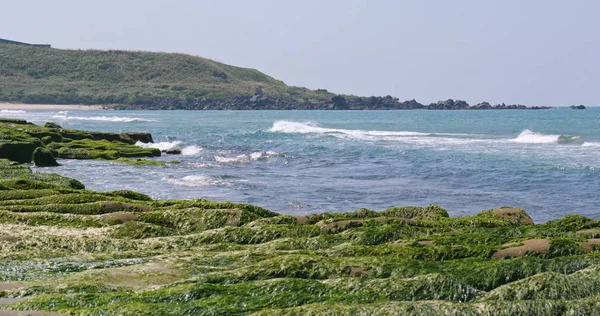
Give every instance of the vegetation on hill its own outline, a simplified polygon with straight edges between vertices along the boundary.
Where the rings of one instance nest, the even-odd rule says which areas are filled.
[[[0,44],[0,100],[36,104],[108,104],[137,105],[151,107],[195,107],[216,105],[222,102],[264,97],[291,102],[301,102],[319,103],[328,102],[333,95],[323,90],[312,91],[304,88],[291,87],[256,70],[230,66],[207,59],[183,54],[123,51],[75,50],[64,50],[5,44]]]
[[[323,89],[313,90],[289,86],[256,70],[236,67],[199,57],[181,54],[126,51],[66,50],[0,43],[0,101],[34,104],[72,104],[101,105],[117,109],[182,109],[279,110],[296,109],[377,110],[410,109],[453,110],[526,109],[524,105],[491,104],[484,102],[471,106],[465,101],[449,99],[426,105],[413,100],[403,101],[391,96],[377,97],[340,96]],[[533,107],[530,109],[543,109],[548,107]]]
[[[203,200],[154,200],[146,195],[130,191],[97,192],[86,190],[79,181],[54,174],[33,172],[27,164],[0,159],[0,300],[4,309],[49,311],[73,315],[218,315],[243,314],[268,315],[556,315],[593,315],[600,309],[600,221],[574,214],[536,226],[524,210],[507,207],[484,211],[471,216],[451,218],[444,209],[436,205],[395,207],[379,212],[366,209],[334,214],[328,213],[299,216],[282,215],[253,205]],[[0,138],[6,143],[21,143],[29,137],[41,136],[37,127],[22,121],[6,119],[1,125],[10,125],[11,129],[0,129]],[[69,135],[84,135],[87,142],[120,142],[105,139],[122,135],[71,131]],[[100,149],[87,143],[82,147],[92,152]],[[141,168],[163,167],[143,164]],[[54,123],[47,128],[60,129]]]

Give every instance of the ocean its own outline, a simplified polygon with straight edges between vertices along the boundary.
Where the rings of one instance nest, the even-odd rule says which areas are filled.
[[[452,111],[106,111],[0,111],[0,116],[24,118],[37,124],[53,121],[66,128],[117,132],[136,131],[153,133],[156,148],[181,148],[183,155],[163,155],[159,160],[179,160],[180,164],[170,164],[166,167],[136,167],[117,162],[63,160],[61,167],[35,169],[41,172],[53,172],[82,181],[88,189],[103,191],[127,189],[145,193],[156,199],[185,199],[200,198],[255,204],[280,213],[296,215],[324,212],[347,212],[365,208],[379,211],[394,206],[439,204],[453,216],[471,215],[483,210],[506,206],[524,208],[538,224],[573,213],[600,219],[600,109],[575,110],[559,108],[547,110]]]

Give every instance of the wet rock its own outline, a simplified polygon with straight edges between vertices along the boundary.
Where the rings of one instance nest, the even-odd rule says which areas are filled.
[[[32,156],[36,146],[32,143],[28,142],[6,142],[4,143],[0,143],[0,158],[5,158],[9,160],[14,161],[21,163],[30,163],[32,159]]]
[[[127,142],[133,144],[134,144],[138,141],[142,142],[143,143],[153,143],[153,139],[151,134],[150,133],[140,132],[126,132],[120,134],[121,141]]]
[[[45,148],[39,147],[38,146],[33,153],[33,161],[36,167],[45,167],[60,166],[60,165],[55,159],[53,155],[51,150]]]
[[[46,122],[44,126],[44,127],[48,128],[57,129],[62,129],[62,127],[56,123],[52,122]]]
[[[182,153],[181,149],[177,148],[173,148],[173,149],[166,150],[165,152],[166,154],[179,155]]]

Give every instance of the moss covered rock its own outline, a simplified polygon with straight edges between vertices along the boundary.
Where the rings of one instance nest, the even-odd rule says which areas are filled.
[[[27,142],[14,141],[10,142],[0,142],[0,158],[5,158],[16,162],[23,163],[30,163],[32,160],[33,153],[36,147],[35,143]]]
[[[40,147],[39,147],[34,150],[33,155],[33,161],[36,167],[46,167],[57,166],[61,165],[57,162],[52,153],[53,152],[48,149]]]

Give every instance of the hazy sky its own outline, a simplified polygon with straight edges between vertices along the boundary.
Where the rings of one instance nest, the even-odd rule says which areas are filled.
[[[44,1],[3,0],[0,22],[0,38],[51,44],[57,48],[80,48],[117,49],[179,52],[202,56],[233,65],[254,68],[292,85],[327,89],[332,92],[361,95],[394,95],[402,100],[414,98],[424,103],[450,98],[465,100],[472,104],[485,100],[494,103],[520,103],[530,105],[564,105],[577,104],[600,105],[600,1],[594,0],[436,0],[379,0],[287,0],[142,1],[109,0],[99,1],[63,0]]]

